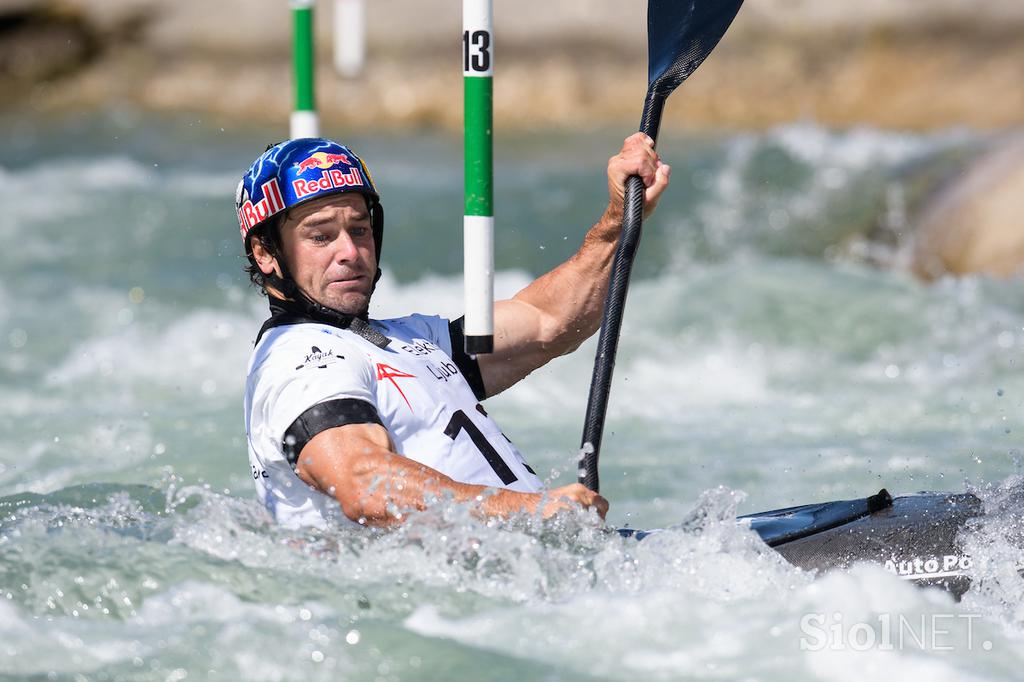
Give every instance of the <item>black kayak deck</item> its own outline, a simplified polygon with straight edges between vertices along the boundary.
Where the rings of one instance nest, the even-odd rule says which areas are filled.
[[[774,547],[844,525],[893,505],[893,499],[884,488],[876,494],[866,498],[810,504],[757,513],[738,517],[739,522],[748,521],[751,529],[758,533],[762,540],[771,547]]]
[[[810,504],[739,516],[736,521],[755,531],[763,541],[790,563],[802,569],[817,571],[847,568],[858,562],[877,564],[899,577],[923,586],[938,586],[958,598],[970,587],[971,558],[962,551],[959,534],[969,520],[983,513],[981,500],[971,493],[923,492],[894,498],[883,489],[874,495],[864,498]],[[641,540],[658,530],[619,529],[621,535]]]

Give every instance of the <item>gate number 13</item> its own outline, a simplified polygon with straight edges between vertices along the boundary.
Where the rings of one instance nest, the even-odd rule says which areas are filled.
[[[491,41],[490,33],[483,30],[471,31],[463,31],[464,72],[488,72],[491,67],[490,45]]]

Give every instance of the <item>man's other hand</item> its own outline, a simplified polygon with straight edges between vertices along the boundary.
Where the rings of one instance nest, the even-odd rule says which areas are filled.
[[[547,499],[542,512],[544,518],[548,518],[561,510],[581,506],[585,508],[595,508],[602,519],[604,519],[609,507],[608,501],[599,494],[578,483],[572,484],[552,489],[547,492]]]
[[[645,187],[644,214],[645,218],[653,212],[661,195],[669,183],[671,170],[670,166],[663,163],[654,147],[654,140],[645,134],[637,132],[626,139],[620,152],[609,160],[608,167],[609,200],[608,213],[615,220],[622,221],[626,178],[637,174],[643,181]]]

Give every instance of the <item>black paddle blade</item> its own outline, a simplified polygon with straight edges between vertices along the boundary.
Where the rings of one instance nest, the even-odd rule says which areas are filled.
[[[732,22],[742,4],[742,0],[649,0],[648,7],[649,71],[649,93],[666,97],[697,69],[716,46]]]

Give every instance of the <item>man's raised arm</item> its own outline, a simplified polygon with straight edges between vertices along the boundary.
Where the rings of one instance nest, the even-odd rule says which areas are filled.
[[[660,196],[669,183],[670,167],[660,161],[651,138],[641,133],[636,133],[625,140],[622,150],[608,161],[609,204],[599,221],[588,231],[580,248],[570,259],[536,280],[509,300],[501,301],[495,304],[495,346],[493,354],[478,357],[486,393],[493,396],[511,386],[555,357],[571,352],[598,329],[607,292],[611,266],[622,227],[625,182],[630,175],[640,175],[645,185],[645,217],[652,212]]]

